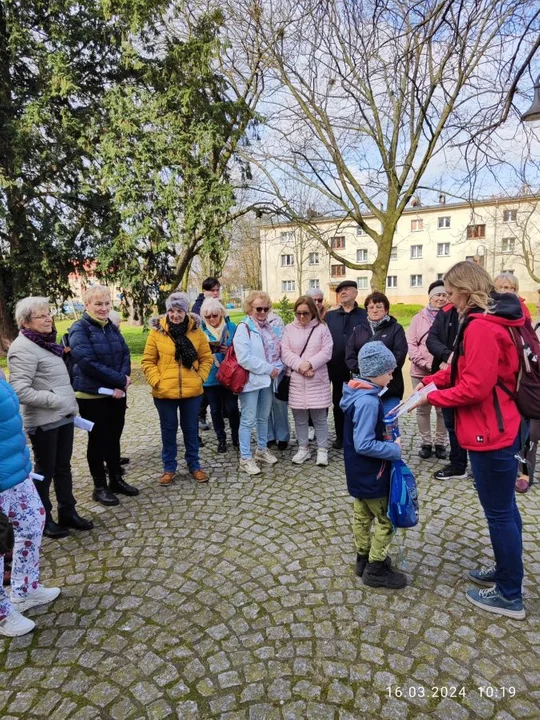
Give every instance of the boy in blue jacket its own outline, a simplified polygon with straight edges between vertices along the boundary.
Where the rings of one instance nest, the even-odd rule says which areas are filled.
[[[400,439],[390,443],[384,439],[383,405],[381,399],[381,392],[391,380],[397,362],[389,349],[380,341],[370,341],[363,346],[358,355],[359,379],[351,380],[344,388],[341,406],[344,413],[344,459],[348,491],[354,498],[353,532],[357,555],[355,572],[367,586],[395,589],[403,588],[407,583],[407,576],[392,569],[388,549],[395,529],[387,516],[391,463],[401,457]]]

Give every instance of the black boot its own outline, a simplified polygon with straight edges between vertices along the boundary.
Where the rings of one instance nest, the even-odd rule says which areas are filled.
[[[100,486],[95,486],[92,496],[95,501],[105,506],[115,506],[121,504],[117,497],[110,492],[106,485]]]
[[[392,589],[399,589],[404,588],[407,584],[407,577],[402,573],[397,572],[393,570],[387,559],[384,561],[368,562],[362,576],[362,580],[365,585],[372,587],[376,587]]]
[[[357,553],[356,560],[355,568],[355,572],[358,577],[362,577],[366,566],[368,562],[368,555],[362,555]]]
[[[445,446],[441,445],[435,445],[435,454],[436,458],[441,459],[446,459],[447,453],[446,455],[446,450]]]
[[[139,494],[139,490],[135,487],[126,483],[120,473],[111,473],[110,476],[109,488],[111,492],[117,494],[121,494],[129,496],[136,496]]]
[[[68,528],[72,528],[78,530],[85,531],[93,529],[94,526],[93,521],[80,517],[74,508],[69,510],[59,511],[58,520],[59,525]]]
[[[427,459],[431,457],[433,450],[432,446],[427,444],[422,444],[418,454],[422,459]]]
[[[287,449],[288,447],[288,442],[286,441],[278,441],[277,445],[278,449],[279,450],[283,451]]]
[[[51,519],[46,521],[43,532],[43,534],[46,537],[56,539],[62,538],[67,536],[70,534],[68,528],[62,527]]]
[[[223,439],[218,441],[217,452],[220,453],[225,453],[227,452],[227,448],[226,441]]]
[[[120,460],[120,465],[126,465],[130,463],[130,458],[126,457],[121,457]]]

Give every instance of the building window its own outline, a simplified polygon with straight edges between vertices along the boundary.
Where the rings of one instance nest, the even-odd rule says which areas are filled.
[[[450,216],[441,216],[443,217],[438,217],[438,229],[447,229],[451,227],[451,220]]]
[[[357,278],[357,285],[359,290],[363,290],[368,289],[368,277],[366,276],[362,276]]]
[[[517,220],[517,211],[518,210],[515,209],[511,210],[504,210],[503,213],[503,221],[506,222],[516,222]]]
[[[319,253],[317,252],[311,252],[308,257],[308,261],[309,265],[319,265]]]
[[[296,291],[295,290],[295,281],[293,280],[286,280],[281,282],[281,288],[282,292],[287,293]]]
[[[345,249],[345,237],[343,236],[336,236],[332,238],[331,243],[331,248],[334,249]]]
[[[450,243],[438,243],[437,246],[437,256],[440,257],[445,257],[450,255]]]
[[[485,228],[486,228],[485,224],[476,224],[467,226],[467,239],[485,238]]]
[[[280,239],[282,243],[286,244],[294,241],[294,231],[282,231],[280,234]]]
[[[390,260],[396,260],[398,256],[398,253],[397,246],[392,246],[390,256]]]
[[[310,279],[309,282],[309,289],[320,289],[320,284],[319,279]]]
[[[361,262],[367,262],[368,260],[368,250],[366,249],[357,249],[356,254],[356,262],[360,263]]]
[[[356,231],[356,235],[358,236],[362,236],[366,235],[366,234],[363,228],[359,226],[357,226]]]
[[[507,238],[502,238],[501,243],[501,253],[511,253],[515,252],[515,237],[505,237]]]
[[[422,258],[422,254],[423,246],[421,245],[411,245],[410,250],[410,255],[411,259],[420,259]]]
[[[411,221],[411,231],[413,232],[422,231],[423,229],[423,219],[414,219],[412,220]]]
[[[389,288],[397,288],[397,276],[392,276],[388,275],[386,281],[386,287]]]
[[[422,275],[420,274],[414,274],[410,276],[410,286],[413,288],[418,288],[422,287]]]
[[[331,276],[334,277],[341,277],[345,276],[346,272],[346,268],[345,265],[341,264],[337,264],[335,265],[331,265]]]
[[[437,280],[443,280],[444,278],[444,273],[438,273],[437,276]]]
[[[281,266],[284,267],[294,266],[294,255],[292,254],[282,254],[281,257]]]

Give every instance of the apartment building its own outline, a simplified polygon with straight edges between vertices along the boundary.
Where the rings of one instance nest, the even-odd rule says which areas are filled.
[[[503,271],[513,272],[519,280],[521,294],[529,301],[536,301],[539,284],[532,279],[526,269],[525,256],[536,265],[536,272],[540,276],[540,196],[525,195],[513,198],[494,198],[473,202],[448,202],[441,194],[436,204],[423,206],[415,200],[404,212],[397,225],[387,277],[385,291],[391,302],[425,303],[428,285],[440,277],[456,262],[467,259],[480,263],[494,276]],[[260,233],[263,287],[275,301],[286,295],[291,301],[310,288],[319,287],[332,303],[335,299],[335,288],[345,278],[358,282],[359,299],[370,293],[371,272],[350,269],[330,256],[318,240],[305,230],[288,223],[261,224]],[[346,259],[360,263],[373,261],[377,255],[374,241],[363,230],[348,219],[336,217],[320,217],[312,221],[317,231],[331,247]],[[366,216],[366,223],[376,230],[378,221],[372,216]]]

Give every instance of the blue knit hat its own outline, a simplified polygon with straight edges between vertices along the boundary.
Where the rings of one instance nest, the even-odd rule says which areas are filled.
[[[361,349],[358,355],[359,376],[370,378],[379,376],[394,370],[397,364],[394,356],[390,350],[381,341],[369,341]]]

